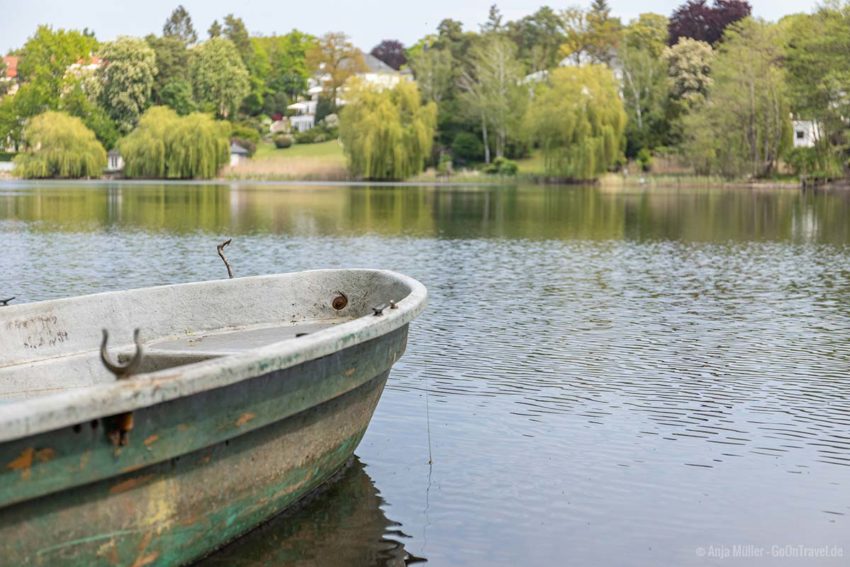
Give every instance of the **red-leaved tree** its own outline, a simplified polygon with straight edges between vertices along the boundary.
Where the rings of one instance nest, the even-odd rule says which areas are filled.
[[[403,65],[407,63],[407,59],[404,47],[402,43],[396,40],[384,40],[372,49],[371,55],[385,63],[394,69],[399,70]]]
[[[752,11],[751,5],[746,0],[714,0],[713,5],[709,5],[707,0],[690,0],[674,12],[669,22],[669,37],[670,45],[674,45],[683,37],[699,40],[715,45],[722,39],[724,32],[728,26],[751,15]]]

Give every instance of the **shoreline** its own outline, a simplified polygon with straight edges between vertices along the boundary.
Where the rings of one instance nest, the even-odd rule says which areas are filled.
[[[696,188],[719,189],[754,189],[843,190],[850,189],[850,183],[846,182],[826,184],[808,188],[799,182],[779,181],[724,181],[708,178],[687,177],[681,179],[665,177],[660,178],[628,179],[606,177],[596,181],[578,182],[525,177],[484,179],[472,179],[462,175],[455,179],[428,179],[397,181],[374,181],[351,179],[258,178],[239,178],[219,177],[207,180],[191,179],[184,180],[168,179],[127,179],[115,177],[105,177],[85,179],[62,179],[58,178],[28,179],[0,174],[0,184],[98,184],[148,185],[152,184],[175,185],[267,185],[319,186],[394,187],[402,186],[411,187],[419,186],[430,187],[513,187],[526,185],[573,187],[577,188],[593,186],[605,189],[647,189]]]

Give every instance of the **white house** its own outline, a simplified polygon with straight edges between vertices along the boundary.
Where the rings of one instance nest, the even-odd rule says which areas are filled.
[[[371,54],[363,54],[366,71],[357,74],[358,78],[371,86],[377,87],[383,89],[390,89],[394,87],[404,80],[409,80],[404,74],[396,70]]]
[[[123,171],[124,167],[124,162],[123,158],[117,149],[113,149],[108,152],[107,157],[107,162],[106,173],[115,173]]]
[[[314,77],[309,79],[307,92],[309,99],[290,104],[287,108],[295,113],[289,118],[292,129],[301,132],[311,129],[316,125],[315,117],[319,98],[325,90],[324,85],[331,80],[330,75],[321,71]],[[365,71],[356,73],[356,78],[372,87],[380,89],[390,89],[402,82],[414,80],[411,73],[397,71],[371,54],[362,53]],[[342,98],[336,100],[338,107],[346,104]]]
[[[819,125],[816,121],[804,120],[792,120],[793,132],[793,144],[794,148],[813,148],[821,138],[821,134]]]
[[[287,107],[290,110],[295,111],[293,115],[288,118],[292,129],[301,132],[311,129],[315,126],[315,118],[318,101],[318,94],[315,94],[312,100],[303,101],[292,104]]]
[[[243,161],[249,159],[249,151],[235,142],[232,142],[230,148],[230,166],[233,167],[239,165]]]

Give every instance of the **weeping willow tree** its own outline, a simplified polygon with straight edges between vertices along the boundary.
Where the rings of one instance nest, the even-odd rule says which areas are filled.
[[[406,82],[388,90],[379,90],[363,84],[354,84],[346,93],[347,103],[340,115],[340,134],[348,160],[350,173],[354,176],[374,180],[395,180],[406,179],[423,171],[426,159],[430,156],[436,125],[437,110],[435,103],[422,104],[419,92],[415,84]]]
[[[50,111],[32,118],[23,130],[23,141],[26,149],[15,160],[15,173],[23,178],[75,178],[96,177],[102,174],[107,162],[105,149],[97,140],[94,133],[86,127],[80,119],[61,112]]]
[[[526,115],[526,121],[532,141],[542,149],[545,162],[545,169],[548,175],[577,180],[592,180],[612,167],[622,155],[627,118],[614,75],[607,67],[598,64],[580,67],[565,67],[552,70],[548,83],[537,88],[534,99]]]
[[[181,118],[173,109],[165,107],[152,107],[142,116],[136,129],[118,142],[118,148],[125,162],[125,176],[129,178],[155,178],[176,179],[213,178],[229,160],[229,124],[214,120],[207,114],[195,113]]]

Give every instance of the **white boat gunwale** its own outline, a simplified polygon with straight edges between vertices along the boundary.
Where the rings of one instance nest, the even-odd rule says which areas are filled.
[[[134,376],[128,379],[5,403],[0,414],[0,443],[71,426],[91,420],[132,411],[226,386],[323,357],[338,351],[382,336],[408,324],[424,310],[427,300],[427,290],[419,281],[390,270],[344,269],[297,272],[304,276],[343,272],[357,272],[377,275],[396,280],[410,291],[404,298],[395,298],[397,308],[384,310],[380,317],[369,314],[326,328],[295,340],[285,340],[236,354],[229,354],[195,363]],[[180,286],[237,285],[248,282],[259,282],[288,275],[278,274],[145,288],[82,296],[87,298],[136,293],[154,289],[164,290]],[[0,309],[0,319],[20,308],[39,304],[24,304]],[[65,298],[42,303],[71,302],[78,298]]]

